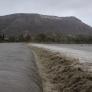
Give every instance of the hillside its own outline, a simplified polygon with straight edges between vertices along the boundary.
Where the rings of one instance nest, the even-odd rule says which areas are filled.
[[[22,34],[26,32],[28,32],[32,34],[34,34],[43,32],[47,33],[45,32],[51,32],[55,33],[53,32],[68,34],[85,34],[87,35],[92,34],[92,27],[89,26],[84,23],[80,20],[75,17],[63,17],[51,16],[36,14],[10,14],[12,15],[0,16],[0,32],[5,34],[8,35],[17,35]]]

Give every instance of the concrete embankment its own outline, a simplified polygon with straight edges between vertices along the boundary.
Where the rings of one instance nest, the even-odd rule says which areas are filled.
[[[41,83],[41,79],[39,75],[37,66],[36,65],[34,56],[31,50],[26,44],[22,43],[0,43],[0,92],[43,92],[43,91]]]
[[[81,63],[79,58],[74,56],[73,58],[71,53],[71,55],[69,55],[69,56],[64,53],[59,53],[59,51],[53,51],[49,49],[51,48],[42,47],[35,45],[31,45],[32,50],[33,50],[36,55],[36,57],[38,60],[37,64],[39,69],[40,75],[42,77],[43,85],[44,92],[92,92],[92,73],[91,68],[90,70],[88,65],[87,65],[88,67],[86,67],[85,63]]]

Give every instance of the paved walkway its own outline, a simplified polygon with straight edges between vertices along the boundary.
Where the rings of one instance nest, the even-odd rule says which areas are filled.
[[[42,92],[41,83],[41,81],[37,70],[38,70],[35,64],[34,57],[29,47],[26,46],[28,45],[21,43],[12,43],[14,44],[10,43],[9,44],[7,43],[0,43],[0,92]]]

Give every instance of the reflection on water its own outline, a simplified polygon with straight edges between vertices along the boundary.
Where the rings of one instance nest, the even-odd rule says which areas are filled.
[[[41,86],[41,82],[37,71],[37,68],[34,61],[34,57],[30,49],[31,48],[28,48],[25,44],[21,43],[0,43],[0,92],[42,92]]]

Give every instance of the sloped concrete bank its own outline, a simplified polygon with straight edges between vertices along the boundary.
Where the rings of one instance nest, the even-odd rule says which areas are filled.
[[[0,43],[0,92],[43,92],[42,83],[41,79],[39,75],[38,69],[36,63],[35,58],[30,48],[24,43]]]
[[[72,57],[68,57],[62,54],[56,52],[52,52],[47,49],[34,46],[31,46],[31,48],[35,54],[37,60],[35,61],[39,61],[37,63],[39,69],[40,75],[42,78],[43,84],[43,88],[44,92],[92,92],[92,71],[88,71],[90,70],[86,67],[85,68],[85,64],[80,63],[78,59],[76,57],[76,59]]]

